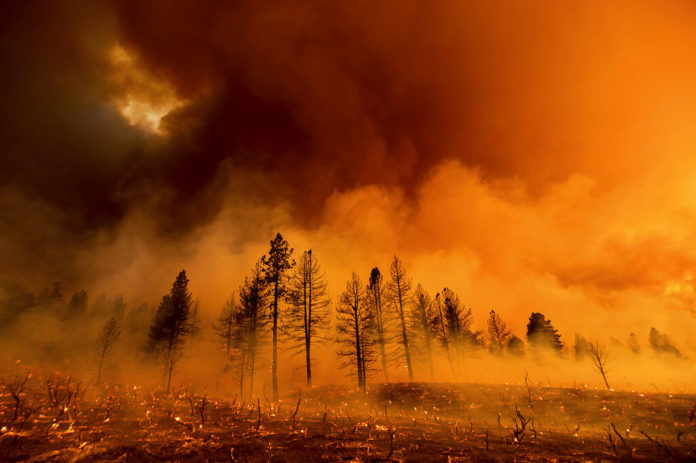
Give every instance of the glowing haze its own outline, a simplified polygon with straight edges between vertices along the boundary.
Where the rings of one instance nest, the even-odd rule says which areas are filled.
[[[193,292],[208,313],[216,313],[279,230],[297,251],[311,248],[325,268],[333,295],[340,291],[353,270],[365,277],[374,265],[386,268],[392,255],[399,254],[414,280],[434,294],[445,286],[455,289],[473,312],[480,329],[491,308],[501,314],[519,336],[531,311],[545,312],[569,342],[575,331],[596,333],[599,328],[623,341],[632,330],[645,342],[650,325],[667,332],[687,351],[693,338],[696,273],[696,57],[695,12],[692,2],[414,2],[173,2],[167,1],[63,2],[6,2],[0,9],[1,62],[0,279],[38,288],[61,280],[67,288],[126,295],[127,300],[157,302],[182,267],[189,272]]]

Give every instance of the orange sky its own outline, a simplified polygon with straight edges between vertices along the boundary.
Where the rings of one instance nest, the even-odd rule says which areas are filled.
[[[4,170],[0,175],[0,278],[40,287],[62,279],[68,288],[124,293],[133,300],[158,300],[180,268],[188,269],[194,290],[209,311],[216,311],[280,229],[298,251],[311,247],[325,267],[335,294],[354,270],[364,275],[375,265],[386,266],[392,254],[399,253],[413,277],[433,293],[445,286],[455,288],[480,323],[491,308],[502,314],[520,335],[531,310],[545,312],[569,339],[574,331],[604,328],[622,340],[632,330],[645,338],[649,325],[665,330],[684,344],[693,333],[696,218],[696,63],[696,12],[690,2],[453,2],[243,3],[135,1],[3,5],[1,24],[3,107],[0,112]]]

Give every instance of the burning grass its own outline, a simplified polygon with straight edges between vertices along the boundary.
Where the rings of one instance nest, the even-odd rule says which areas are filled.
[[[400,383],[374,386],[367,395],[338,387],[322,387],[288,395],[275,404],[262,397],[250,402],[233,397],[221,398],[179,387],[171,394],[121,384],[98,388],[57,373],[45,377],[35,373],[3,377],[0,401],[0,454],[5,461],[330,461],[503,461],[592,460],[690,460],[696,457],[696,395],[602,391],[585,388],[563,389],[540,386],[484,385],[436,383]]]

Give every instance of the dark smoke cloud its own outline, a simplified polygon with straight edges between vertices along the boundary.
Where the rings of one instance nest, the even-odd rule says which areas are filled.
[[[59,279],[80,278],[79,250],[106,242],[134,211],[154,221],[157,238],[174,242],[190,237],[215,218],[230,199],[266,207],[289,202],[290,215],[303,226],[318,227],[327,216],[324,204],[336,193],[373,184],[400,191],[411,203],[431,171],[449,157],[479,171],[484,182],[517,178],[532,197],[543,197],[549,187],[573,174],[588,175],[600,191],[656,168],[655,158],[677,162],[682,158],[664,151],[683,143],[683,114],[694,102],[692,67],[684,58],[696,49],[689,27],[694,11],[677,2],[657,7],[618,2],[610,5],[589,5],[585,2],[308,2],[126,1],[4,2],[0,22],[1,153],[2,245],[7,258],[0,268],[3,277],[25,270]],[[163,137],[128,123],[113,104],[125,86],[113,84],[109,54],[115,45],[123,47],[151,77],[170,84],[184,103],[162,119]],[[557,269],[561,282],[602,287],[591,262],[581,268]],[[630,261],[635,254],[618,248],[614,252]]]

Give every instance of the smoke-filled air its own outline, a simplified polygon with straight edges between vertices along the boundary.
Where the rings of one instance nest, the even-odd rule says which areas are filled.
[[[5,461],[447,462],[486,461],[691,461],[696,457],[696,56],[696,7],[692,2],[498,1],[277,1],[47,0],[2,2],[0,14],[0,460]]]

